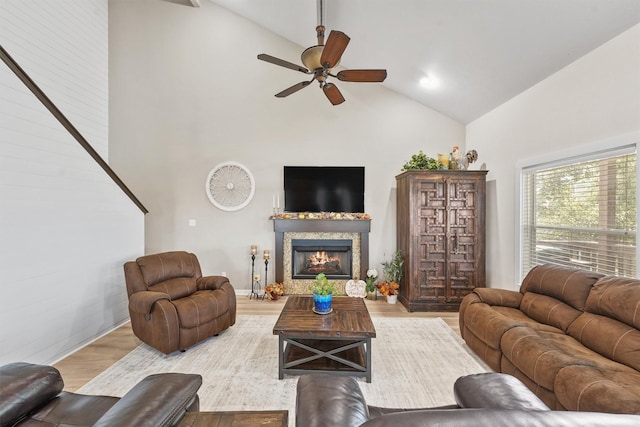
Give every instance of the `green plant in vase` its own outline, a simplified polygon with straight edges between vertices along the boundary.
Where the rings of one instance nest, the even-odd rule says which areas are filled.
[[[319,273],[316,277],[313,284],[309,286],[309,289],[315,294],[326,296],[331,295],[335,293],[335,282],[329,281],[324,273]]]
[[[332,310],[331,305],[332,297],[335,292],[335,282],[329,281],[324,273],[319,273],[316,277],[313,284],[308,287],[313,292],[314,304],[314,311],[319,314],[329,314]]]
[[[377,298],[377,288],[375,284],[378,277],[378,273],[376,269],[368,269],[366,275],[365,281],[366,283],[366,287],[365,289],[367,294],[367,298],[374,300]]]

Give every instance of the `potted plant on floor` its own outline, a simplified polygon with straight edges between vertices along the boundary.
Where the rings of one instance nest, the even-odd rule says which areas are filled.
[[[316,277],[313,284],[308,288],[313,292],[314,304],[314,312],[318,314],[329,314],[332,310],[331,304],[333,295],[335,292],[335,282],[329,281],[324,273],[319,273]]]
[[[383,272],[386,280],[387,281],[380,286],[380,292],[387,297],[387,302],[393,304],[397,302],[397,296],[399,292],[399,285],[403,275],[403,267],[404,261],[399,250],[396,250],[391,260],[382,263],[383,267]]]
[[[367,299],[373,300],[377,300],[377,288],[375,282],[378,276],[378,273],[376,269],[369,269],[367,271],[365,280],[366,284],[366,289]]]

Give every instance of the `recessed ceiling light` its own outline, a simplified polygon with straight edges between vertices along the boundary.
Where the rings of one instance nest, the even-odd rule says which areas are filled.
[[[434,77],[430,75],[425,75],[425,76],[421,78],[419,82],[421,86],[425,88],[430,89],[436,88],[439,84],[439,81]]]

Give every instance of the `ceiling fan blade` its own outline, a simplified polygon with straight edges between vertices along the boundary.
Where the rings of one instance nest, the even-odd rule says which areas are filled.
[[[337,105],[343,103],[345,100],[341,93],[335,84],[330,83],[326,83],[322,88],[326,96],[333,105]]]
[[[350,39],[347,35],[340,31],[332,30],[330,33],[323,50],[321,57],[321,64],[328,68],[332,68],[338,63],[350,40]]]
[[[280,59],[267,54],[259,54],[257,57],[258,59],[277,65],[294,70],[302,72],[308,74],[310,73],[308,69],[293,63]]]
[[[386,79],[387,75],[387,71],[382,69],[378,70],[368,69],[370,70],[344,70],[339,72],[336,76],[339,80],[343,81],[354,82],[382,82]]]
[[[277,97],[282,98],[292,94],[302,89],[310,84],[313,80],[311,81],[304,81],[296,84],[282,91],[275,95]]]

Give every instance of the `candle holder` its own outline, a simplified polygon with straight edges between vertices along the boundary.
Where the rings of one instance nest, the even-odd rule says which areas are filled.
[[[268,250],[264,250],[263,255],[265,267],[264,287],[266,288],[268,284],[268,266],[270,255],[270,251]],[[264,291],[263,296],[266,295],[266,291]]]
[[[269,259],[267,254],[264,259],[265,269],[264,285],[265,289],[268,284],[267,280],[268,276],[267,271],[268,273],[268,267]],[[265,291],[262,296],[263,299],[266,294],[266,291]]]
[[[265,294],[260,295],[258,291],[259,291],[261,287],[259,280],[259,275],[255,275],[255,261],[257,250],[257,246],[251,246],[251,281],[252,279],[251,288],[251,292],[249,295],[250,300],[254,297],[257,299],[264,299]]]

